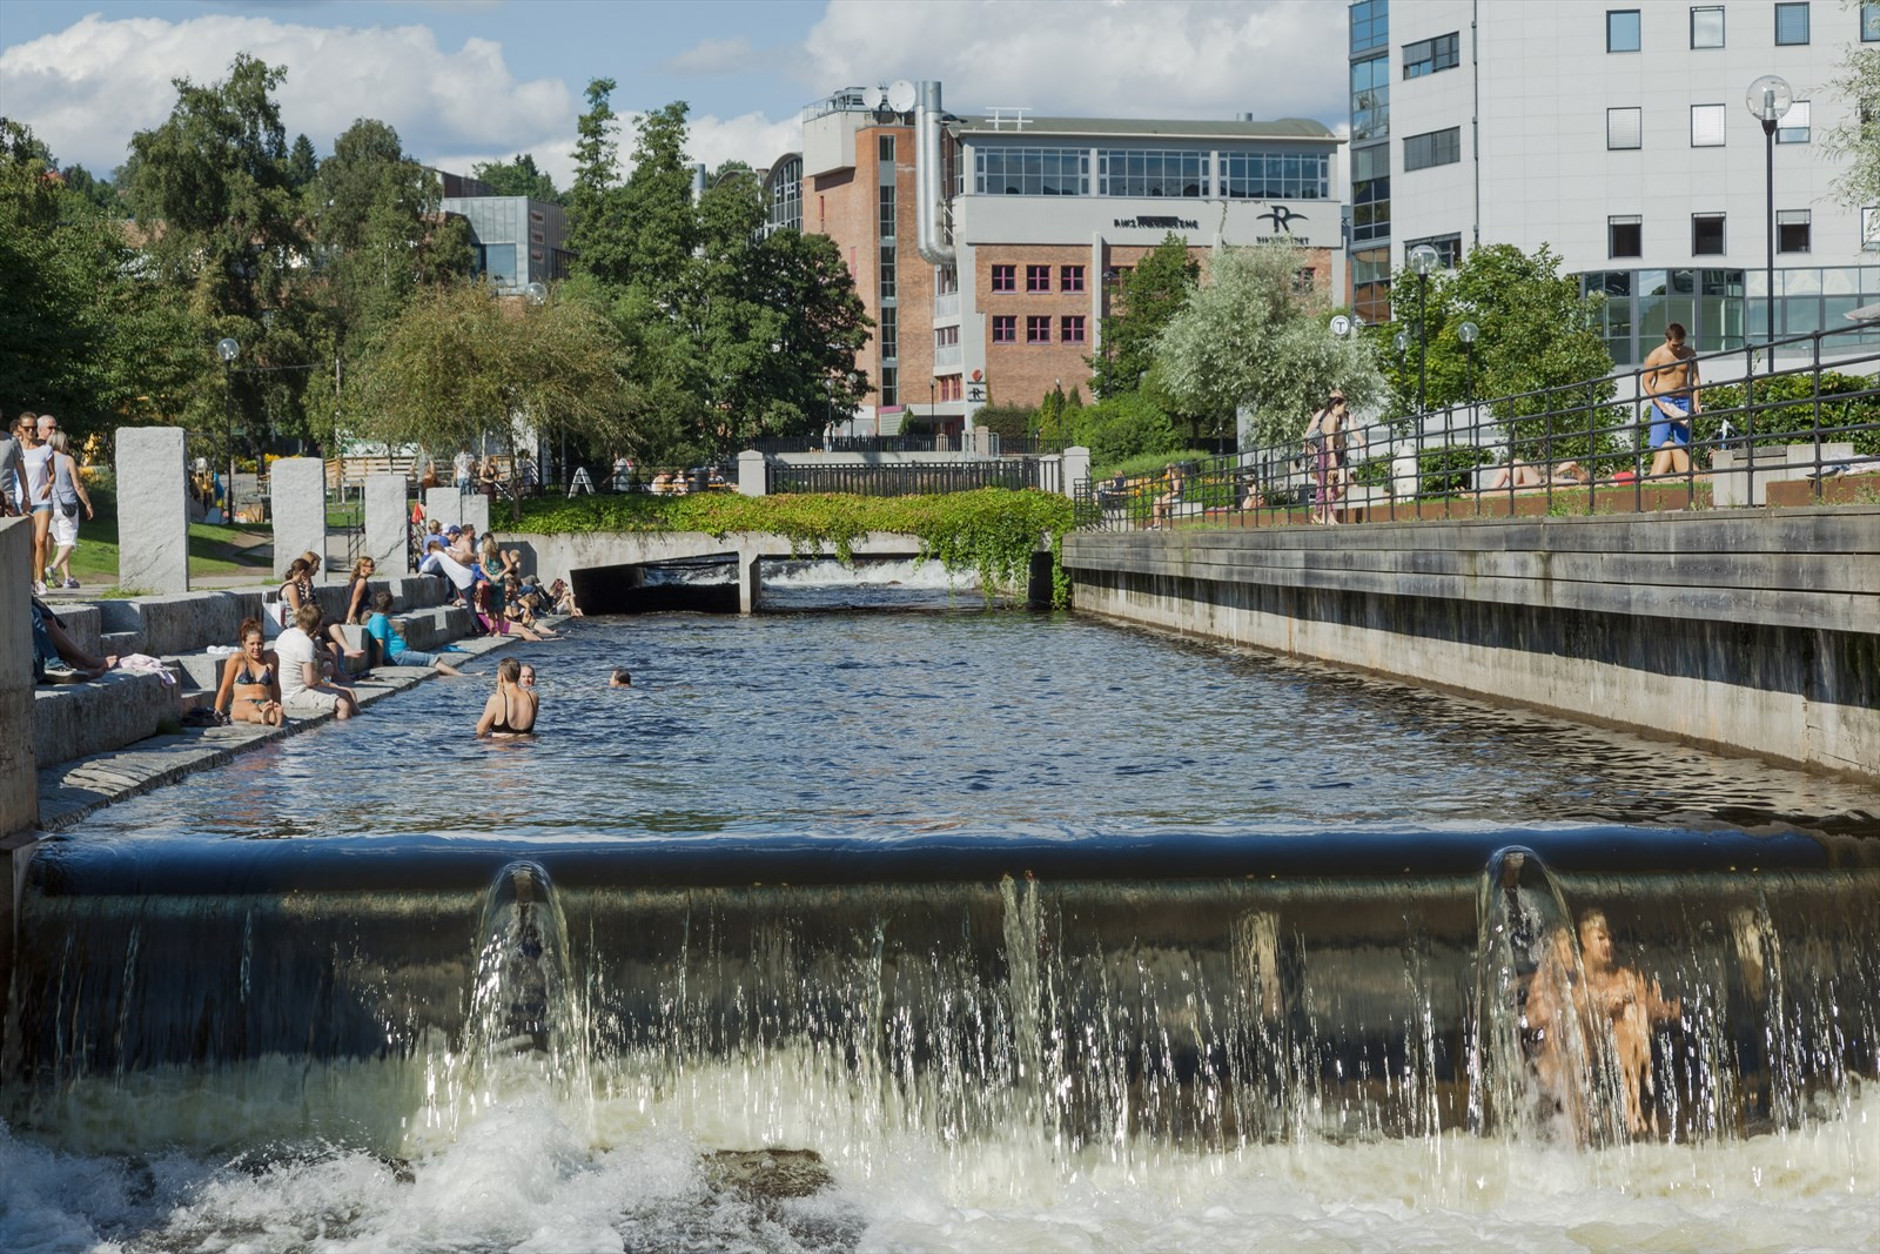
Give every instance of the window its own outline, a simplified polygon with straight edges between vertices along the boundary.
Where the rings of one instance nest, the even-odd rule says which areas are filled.
[[[1614,258],[1642,257],[1642,220],[1638,215],[1627,216],[1611,216],[1608,220],[1609,256]]]
[[[1693,256],[1723,255],[1725,251],[1725,214],[1700,214],[1692,216],[1692,252]]]
[[[896,189],[891,184],[878,187],[878,234],[881,239],[894,239],[896,234]]]
[[[1377,145],[1352,151],[1353,242],[1367,242],[1389,238],[1390,231],[1389,145]]]
[[[1404,167],[1407,172],[1460,162],[1460,127],[1452,127],[1447,129],[1404,138]]]
[[[995,293],[1016,293],[1016,266],[1011,264],[994,264],[991,268],[991,291]]]
[[[1880,207],[1862,207],[1861,212],[1861,246],[1863,251],[1880,251]]]
[[[1068,293],[1084,292],[1085,288],[1085,267],[1081,265],[1065,265],[1060,267],[1060,291]]]
[[[1795,101],[1779,120],[1775,134],[1775,142],[1779,144],[1808,143],[1811,135],[1810,124],[1811,109],[1809,101]]]
[[[1781,46],[1806,45],[1810,43],[1809,14],[1810,5],[1806,2],[1794,3],[1776,3],[1775,8],[1775,44]]]
[[[1353,311],[1368,323],[1379,324],[1390,320],[1389,296],[1391,275],[1390,251],[1387,247],[1352,252]]]
[[[1060,341],[1066,343],[1081,344],[1086,341],[1086,319],[1084,315],[1067,315],[1060,318]]]
[[[1640,149],[1642,141],[1642,109],[1638,107],[1608,108],[1607,113],[1607,146],[1609,150]]]
[[[1351,6],[1349,13],[1350,29],[1350,51],[1353,55],[1388,45],[1388,0],[1362,0]]]
[[[1880,41],[1880,0],[1861,0],[1860,13],[1860,37],[1863,42],[1873,42]]]
[[[1385,55],[1351,63],[1351,140],[1355,142],[1387,136],[1389,132],[1389,57]]]
[[[1409,252],[1420,246],[1427,245],[1437,252],[1441,269],[1454,270],[1460,262],[1462,250],[1460,233],[1453,233],[1447,235],[1404,241],[1406,264]]]
[[[945,347],[959,344],[959,326],[950,326],[935,328],[935,341],[936,347]]]
[[[1049,315],[1029,315],[1026,320],[1026,343],[1031,344],[1046,344],[1051,342],[1050,331],[1051,319]]]
[[[882,408],[898,408],[898,368],[890,366],[883,366],[880,372],[879,403]]]
[[[897,250],[895,244],[881,245],[879,257],[879,291],[881,300],[891,302],[896,299],[896,276]]]
[[[878,161],[891,166],[895,162],[896,154],[895,136],[889,134],[878,135]]]
[[[1779,253],[1807,253],[1811,251],[1812,211],[1807,210],[1778,211],[1776,223],[1776,248]]]
[[[1316,285],[1316,270],[1311,267],[1300,268],[1295,274],[1293,286],[1296,294],[1305,295],[1312,293]]]
[[[1051,266],[1042,264],[1029,264],[1026,268],[1026,292],[1031,293],[1049,293],[1051,289]]]
[[[1454,32],[1435,38],[1405,45],[1403,49],[1403,77],[1407,80],[1454,68],[1459,65],[1459,32]]]
[[[1725,25],[1724,10],[1722,6],[1691,7],[1690,14],[1690,48],[1695,49],[1723,48],[1725,44]]]
[[[1209,195],[1209,153],[1201,151],[1167,150],[1099,150],[1098,155],[1098,194],[1104,196],[1198,198]]]
[[[1640,10],[1608,10],[1606,14],[1607,32],[1607,53],[1639,52],[1641,48]]]
[[[952,266],[937,267],[935,293],[942,296],[958,293],[957,269]]]
[[[890,306],[879,310],[877,317],[877,339],[880,357],[885,362],[898,361],[898,315],[896,307]]]
[[[996,344],[1009,344],[1017,342],[1016,315],[994,315],[992,319],[992,342]]]
[[[959,375],[947,375],[938,377],[937,381],[938,389],[938,401],[957,401],[963,398],[963,378]]]
[[[1222,153],[1221,160],[1223,185],[1221,194],[1230,199],[1282,200],[1325,199],[1329,197],[1329,156],[1325,154],[1301,153]]]
[[[1033,195],[1089,195],[1089,155],[1087,149],[1018,147],[975,148],[975,191],[979,194]]]
[[[1724,146],[1725,142],[1727,111],[1723,104],[1708,105],[1692,105],[1690,111],[1691,147]]]

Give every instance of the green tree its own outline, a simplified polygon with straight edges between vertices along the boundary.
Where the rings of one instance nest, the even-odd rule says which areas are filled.
[[[620,374],[621,347],[611,328],[586,301],[556,296],[541,304],[499,296],[485,283],[462,281],[421,289],[381,332],[345,399],[350,426],[370,438],[401,444],[414,443],[439,454],[493,440],[513,455],[530,426],[539,433],[562,429],[589,446],[630,452],[639,448],[631,401]]]
[[[1859,207],[1880,203],[1880,48],[1868,42],[1849,45],[1830,89],[1834,96],[1849,103],[1841,122],[1826,131],[1821,148],[1828,156],[1845,162],[1845,168],[1833,183],[1838,197],[1844,204]]]
[[[627,279],[657,292],[676,292],[686,279],[690,261],[701,244],[705,223],[692,201],[692,166],[685,152],[687,104],[681,100],[643,114],[637,122],[633,171],[621,190],[622,235]]]
[[[621,284],[628,280],[630,242],[628,238],[623,193],[619,182],[618,137],[619,122],[609,102],[615,86],[614,79],[592,79],[587,89],[588,110],[578,118],[578,140],[575,148],[576,172],[569,194],[569,243],[578,272],[590,274],[606,283]]]
[[[119,190],[110,179],[100,179],[93,175],[82,165],[74,165],[63,170],[63,176],[66,186],[74,193],[84,198],[112,218],[128,218],[129,211],[119,194]]]
[[[1332,386],[1342,387],[1355,411],[1362,413],[1384,398],[1386,390],[1368,344],[1357,338],[1339,338],[1328,331],[1329,308],[1316,289],[1300,289],[1296,277],[1304,264],[1303,250],[1287,242],[1227,249],[1214,257],[1208,279],[1168,321],[1157,342],[1157,378],[1180,407],[1208,418],[1217,431],[1232,429],[1239,409],[1252,410],[1254,436],[1262,444],[1291,443]]]
[[[478,163],[472,166],[471,175],[491,187],[499,196],[523,196],[540,201],[562,203],[565,197],[556,189],[551,174],[538,169],[532,154],[518,154],[509,162]]]
[[[1184,443],[1173,421],[1152,390],[1138,390],[1103,399],[1065,412],[1073,419],[1073,441],[1090,449],[1093,468],[1109,467],[1141,456],[1165,454],[1180,449]]]
[[[1560,273],[1560,258],[1545,247],[1530,255],[1511,245],[1489,245],[1472,249],[1458,269],[1430,276],[1424,302],[1424,391],[1427,409],[1443,409],[1474,398],[1499,397],[1491,412],[1498,421],[1515,423],[1517,454],[1527,460],[1580,456],[1610,448],[1610,437],[1601,433],[1591,446],[1583,432],[1602,432],[1619,418],[1607,409],[1615,390],[1608,376],[1614,366],[1598,322],[1600,296],[1582,293],[1577,278]],[[1385,366],[1399,413],[1414,413],[1418,384],[1417,276],[1406,268],[1395,277],[1392,288],[1395,319],[1409,333],[1409,351],[1388,353]],[[1464,321],[1474,322],[1480,335],[1471,352],[1461,341],[1458,330]],[[1550,423],[1539,416],[1551,411],[1566,411]],[[1577,440],[1561,434],[1568,429],[1582,433]]]
[[[311,185],[318,171],[318,160],[313,144],[303,132],[296,136],[287,158],[287,175],[290,186],[298,191]]]
[[[1198,279],[1199,267],[1190,256],[1185,242],[1172,232],[1119,282],[1111,310],[1101,318],[1101,348],[1088,362],[1093,371],[1092,386],[1096,395],[1105,398],[1138,390],[1155,361],[1157,340],[1163,329],[1186,302]]]

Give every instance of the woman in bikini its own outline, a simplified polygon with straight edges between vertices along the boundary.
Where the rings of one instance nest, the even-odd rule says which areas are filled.
[[[216,711],[234,721],[280,726],[283,716],[278,675],[279,665],[277,656],[266,647],[261,620],[252,618],[242,622],[239,631],[240,651],[226,659],[215,701]]]
[[[510,737],[533,733],[538,710],[538,696],[520,683],[521,665],[515,658],[504,658],[497,668],[496,690],[488,699],[476,728],[476,737]]]

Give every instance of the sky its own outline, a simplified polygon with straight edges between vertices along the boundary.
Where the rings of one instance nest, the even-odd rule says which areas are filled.
[[[950,110],[1022,105],[1041,115],[1192,118],[1313,117],[1342,132],[1346,118],[1345,0],[238,0],[0,0],[0,114],[28,124],[62,162],[105,174],[122,162],[132,133],[161,124],[175,102],[172,80],[219,81],[236,53],[247,52],[288,71],[277,96],[288,137],[305,132],[324,156],[334,137],[361,116],[388,122],[419,161],[455,172],[527,151],[565,187],[574,169],[571,152],[590,80],[615,79],[612,106],[623,118],[680,99],[691,104],[690,156],[711,165],[735,158],[760,167],[800,147],[800,109],[837,89],[908,79],[938,78]]]

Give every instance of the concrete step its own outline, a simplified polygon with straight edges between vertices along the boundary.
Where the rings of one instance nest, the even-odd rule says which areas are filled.
[[[98,637],[98,645],[97,652],[101,655],[125,656],[130,654],[145,652],[144,637],[140,630],[101,632]]]
[[[89,755],[113,750],[156,734],[161,723],[179,717],[178,688],[164,683],[156,674],[113,671],[90,683],[37,686],[33,691],[34,755],[37,765],[43,767]]]

